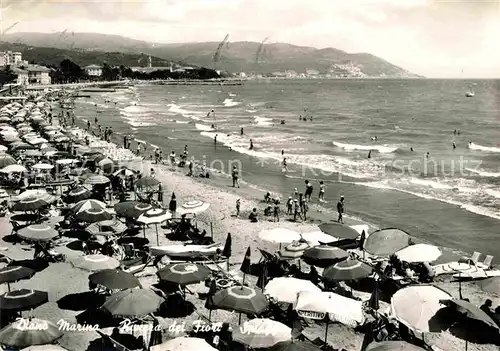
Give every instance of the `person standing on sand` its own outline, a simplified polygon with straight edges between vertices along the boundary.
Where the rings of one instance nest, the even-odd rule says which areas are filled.
[[[274,200],[273,217],[275,222],[279,222],[280,221],[279,217],[280,207],[279,209],[280,200],[279,198],[275,198]]]
[[[232,175],[233,187],[234,187],[238,186],[236,187],[240,188],[239,179],[239,173],[236,167],[237,166],[233,166],[232,171]]]
[[[337,204],[338,218],[338,222],[343,224],[344,223],[343,219],[344,207],[345,206],[344,197],[342,194],[339,201]]]
[[[306,188],[304,196],[306,201],[310,201],[313,191],[313,187],[311,183],[307,180],[305,181],[306,187]]]
[[[297,222],[297,218],[301,218],[300,219],[302,222],[302,218],[300,210],[300,205],[297,199],[295,199],[294,202],[294,219],[293,217],[294,222]]]
[[[217,143],[217,138],[218,134],[216,134],[214,138],[214,144],[216,147]]]
[[[319,193],[318,200],[321,201],[325,201],[324,197],[325,193],[325,186],[323,181],[320,181],[319,184],[320,184],[319,186],[320,190],[319,188]]]
[[[240,136],[243,136],[244,135],[244,131],[243,127],[241,127],[240,132]]]
[[[240,214],[240,198],[237,198],[236,201],[236,217],[238,218]]]

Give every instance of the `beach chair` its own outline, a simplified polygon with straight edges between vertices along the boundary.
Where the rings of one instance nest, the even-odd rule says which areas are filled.
[[[97,330],[96,331],[101,337],[103,341],[103,345],[104,343],[105,345],[106,341],[110,344],[113,345],[114,350],[119,351],[135,351],[133,350],[132,350],[119,343],[115,340],[109,336]]]
[[[493,256],[491,255],[487,255],[484,260],[485,261],[476,263],[476,266],[481,269],[487,270],[491,268],[492,266]]]
[[[135,249],[135,248],[134,244],[130,243],[126,244],[124,244],[122,245],[124,258],[122,259],[125,260],[130,260],[137,259],[138,257],[139,250]]]
[[[475,264],[477,264],[481,255],[482,254],[478,252],[474,252],[470,258],[470,262],[471,261]]]

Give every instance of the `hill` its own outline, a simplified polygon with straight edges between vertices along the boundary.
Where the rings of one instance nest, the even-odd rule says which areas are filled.
[[[58,66],[61,61],[68,59],[83,67],[93,64],[101,65],[105,62],[111,66],[118,66],[123,65],[128,67],[141,66],[145,66],[147,62],[147,56],[141,54],[117,52],[92,51],[81,49],[62,49],[50,47],[44,47],[32,46],[19,43],[0,42],[0,51],[4,51],[8,50],[21,52],[24,60],[31,62],[33,61],[38,64]],[[170,65],[171,61],[152,56],[152,65],[158,67],[166,67]]]
[[[219,61],[215,68],[233,72],[240,72],[269,73],[279,71],[292,70],[300,73],[309,70],[344,74],[348,75],[358,72],[360,76],[377,77],[413,78],[418,76],[371,54],[365,53],[349,53],[333,48],[319,49],[282,43],[265,44],[259,49],[262,44],[255,42],[231,42],[223,47]],[[217,42],[167,44],[152,43],[131,39],[116,35],[109,35],[90,33],[10,33],[3,36],[4,41],[44,47],[55,47],[60,49],[77,48],[89,51],[108,51],[150,55],[167,60],[179,61],[206,67],[214,68],[213,57],[219,44]]]

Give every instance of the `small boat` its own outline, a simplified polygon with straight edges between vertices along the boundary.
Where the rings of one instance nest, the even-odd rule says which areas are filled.
[[[474,91],[473,90],[471,85],[468,92],[466,92],[465,96],[468,97],[474,97],[475,95]]]
[[[212,256],[216,254],[218,250],[223,251],[224,245],[219,243],[215,243],[210,245],[193,245],[189,244],[185,245],[176,245],[156,246],[150,247],[150,254],[153,256],[160,256],[167,255],[173,257],[187,257],[194,258],[192,257]]]

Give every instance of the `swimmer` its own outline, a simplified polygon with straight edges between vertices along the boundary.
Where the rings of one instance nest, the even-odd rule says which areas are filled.
[[[313,117],[311,115],[310,117],[310,121],[313,121]]]
[[[412,146],[411,148],[410,146],[410,151],[413,152],[414,151]]]
[[[299,116],[299,121],[303,120],[302,119],[302,115]]]
[[[252,139],[250,139],[250,145],[249,150],[253,150],[254,147]]]
[[[453,133],[455,136],[457,134],[457,130],[455,129]]]
[[[456,150],[456,144],[454,141],[452,145],[454,150],[455,148]]]
[[[217,138],[218,134],[216,134],[214,138],[214,145],[218,144],[217,143]]]
[[[281,154],[283,157],[284,153],[284,149],[281,150]]]
[[[284,173],[285,172],[288,172],[287,163],[286,158],[283,158],[282,164],[283,168]]]
[[[370,150],[368,154],[368,157],[366,158],[370,159],[371,158],[371,154],[372,150]]]
[[[379,139],[377,138],[379,137],[375,136],[370,139],[373,141],[375,141]]]
[[[240,132],[240,136],[243,136],[244,135],[244,131],[243,127],[241,127]]]
[[[430,154],[430,152],[427,152],[426,154],[426,158],[429,158]]]

